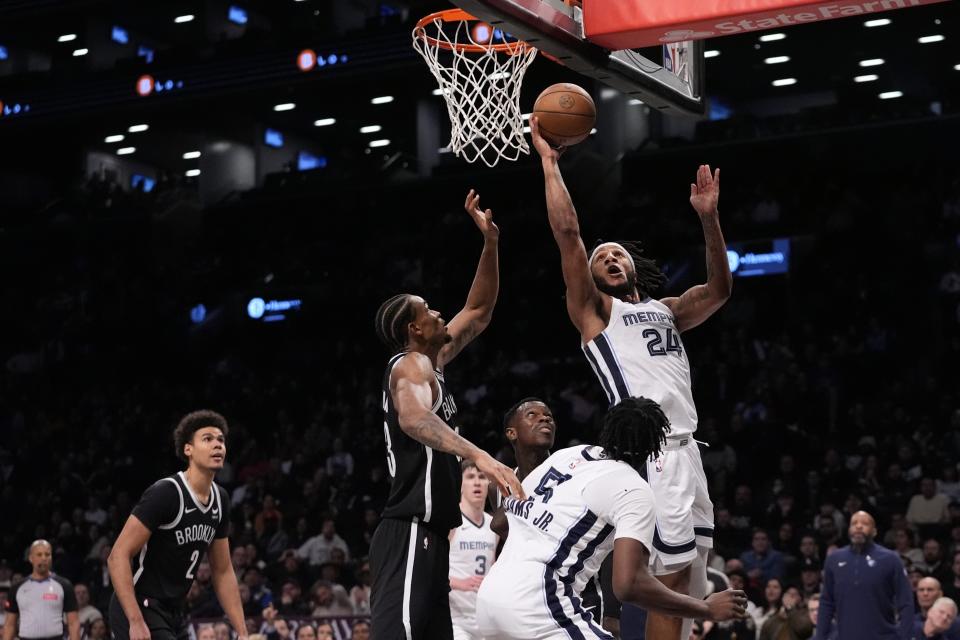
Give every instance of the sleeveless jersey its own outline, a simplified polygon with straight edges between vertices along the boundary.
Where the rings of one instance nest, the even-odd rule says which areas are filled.
[[[497,541],[497,536],[490,527],[492,517],[484,512],[482,523],[475,523],[463,515],[461,524],[454,532],[450,542],[450,577],[466,578],[476,575],[484,576],[494,563]],[[450,607],[453,624],[467,630],[474,630],[476,626],[476,592],[459,590],[451,590],[449,596]]]
[[[214,483],[208,503],[204,505],[194,494],[182,472],[158,481],[146,490],[132,512],[151,532],[151,536],[138,555],[132,559],[132,566],[135,592],[139,598],[155,598],[177,609],[181,608],[187,593],[194,580],[196,570],[214,539],[227,538],[229,523],[229,503],[224,491]]]
[[[599,622],[582,606],[583,587],[597,574],[604,559],[612,551],[615,539],[627,537],[639,540],[648,549],[652,548],[656,515],[652,490],[635,469],[624,463],[605,459],[605,452],[597,447],[580,445],[555,452],[522,482],[527,498],[521,501],[513,497],[505,497],[503,506],[508,519],[509,534],[500,556],[480,588],[478,617],[483,632],[488,613],[510,609],[509,620],[534,628],[557,625],[564,629],[589,626],[598,637],[611,637],[599,629]]]
[[[612,406],[624,398],[642,396],[657,402],[670,422],[671,429],[670,438],[689,435],[696,431],[698,418],[692,395],[692,387],[689,362],[671,311],[661,302],[649,298],[637,304],[627,303],[613,297],[610,319],[606,329],[590,342],[582,346],[591,367],[600,380]]]
[[[405,353],[400,353],[389,360],[384,377],[382,403],[384,414],[384,431],[388,471],[391,477],[391,488],[382,517],[409,521],[415,519],[437,533],[446,537],[451,529],[460,525],[462,517],[459,509],[461,478],[460,463],[456,456],[427,447],[409,436],[401,429],[390,389],[390,378],[394,366]],[[441,371],[435,371],[439,393],[432,408],[434,413],[452,427],[457,410],[453,397],[447,389]]]

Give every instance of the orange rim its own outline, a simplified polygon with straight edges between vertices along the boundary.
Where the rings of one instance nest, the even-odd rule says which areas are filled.
[[[493,51],[510,55],[514,55],[528,51],[533,48],[525,42],[520,40],[510,43],[482,45],[472,44],[451,43],[428,36],[425,30],[426,26],[439,20],[443,22],[472,21],[481,21],[462,9],[456,8],[437,12],[428,15],[418,21],[414,30],[414,37],[422,39],[430,45],[447,50],[453,50],[472,53],[484,53],[488,51]]]

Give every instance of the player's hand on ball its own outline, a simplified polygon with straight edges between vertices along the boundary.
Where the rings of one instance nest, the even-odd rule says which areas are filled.
[[[472,218],[479,229],[483,234],[485,238],[497,239],[499,235],[499,230],[497,226],[493,221],[493,213],[491,209],[481,210],[479,205],[480,197],[473,188],[468,192],[465,204],[465,209]]]
[[[499,462],[484,451],[474,461],[479,471],[485,474],[485,476],[497,485],[504,496],[510,496],[522,501],[526,497],[523,491],[521,484],[513,470]]]
[[[690,202],[700,216],[713,215],[718,214],[718,204],[720,188],[720,177],[719,168],[712,173],[709,165],[700,165],[697,172],[696,183],[690,185],[691,189]]]
[[[144,620],[140,620],[129,625],[129,640],[150,640],[151,636],[149,629]]]
[[[706,600],[709,610],[708,619],[719,622],[734,619],[744,619],[746,616],[746,607],[747,599],[745,593],[740,590],[727,590],[710,595]]]
[[[554,147],[539,133],[539,118],[533,116],[530,120],[531,137],[534,147],[541,157],[545,159],[557,159],[562,155],[566,148],[564,147]]]

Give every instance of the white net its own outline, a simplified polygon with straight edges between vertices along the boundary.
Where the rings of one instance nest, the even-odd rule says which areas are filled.
[[[529,146],[524,136],[524,123],[520,106],[520,94],[524,74],[536,56],[537,50],[520,41],[507,42],[504,35],[465,14],[457,14],[452,19],[448,11],[420,22],[413,32],[414,47],[425,60],[436,79],[446,103],[452,129],[450,147],[453,153],[471,163],[479,160],[492,168],[501,159],[516,160],[523,154],[529,154]]]

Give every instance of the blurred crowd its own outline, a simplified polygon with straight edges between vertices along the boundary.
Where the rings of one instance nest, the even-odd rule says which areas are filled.
[[[491,328],[450,367],[447,379],[460,407],[462,433],[510,463],[499,423],[503,410],[525,395],[544,397],[558,417],[558,446],[591,440],[606,404],[565,316],[558,259],[547,230],[536,166],[524,165],[499,175],[446,177],[430,183],[359,185],[307,194],[259,193],[201,212],[191,203],[133,198],[121,216],[111,212],[99,181],[59,201],[54,214],[8,221],[1,260],[11,278],[7,329],[0,341],[0,591],[29,570],[24,551],[36,537],[54,543],[54,570],[74,582],[87,638],[108,637],[103,618],[111,592],[105,561],[114,538],[142,492],[153,481],[178,470],[169,435],[181,414],[204,406],[221,412],[230,420],[227,464],[217,480],[231,494],[231,546],[250,631],[272,640],[364,639],[370,594],[369,544],[388,490],[380,403],[385,354],[375,340],[371,321],[379,302],[402,289],[423,294],[449,318],[464,300],[480,248],[479,235],[459,206],[468,188],[475,185],[501,225],[501,297]],[[736,279],[732,300],[717,317],[684,337],[693,368],[704,461],[716,507],[715,549],[710,563],[718,586],[744,587],[752,600],[751,617],[742,623],[698,626],[702,638],[806,638],[814,621],[824,558],[846,542],[850,515],[863,508],[876,516],[880,543],[901,554],[922,617],[940,595],[960,596],[960,246],[960,175],[933,155],[909,172],[897,165],[862,167],[827,152],[816,169],[784,143],[756,148],[749,167],[733,152],[709,151],[725,169],[720,218],[729,241],[790,236],[794,246],[789,275]],[[683,179],[705,151],[696,149],[663,162],[638,155],[625,158],[615,199],[596,192],[574,151],[564,161],[586,238],[641,238],[669,272],[669,294],[703,278],[699,227],[685,200]],[[187,600],[199,640],[229,640],[204,563]],[[303,299],[302,311],[269,325],[247,317],[244,301],[253,296]],[[825,138],[820,145],[834,150],[850,142]],[[203,318],[189,312],[203,303]]]

